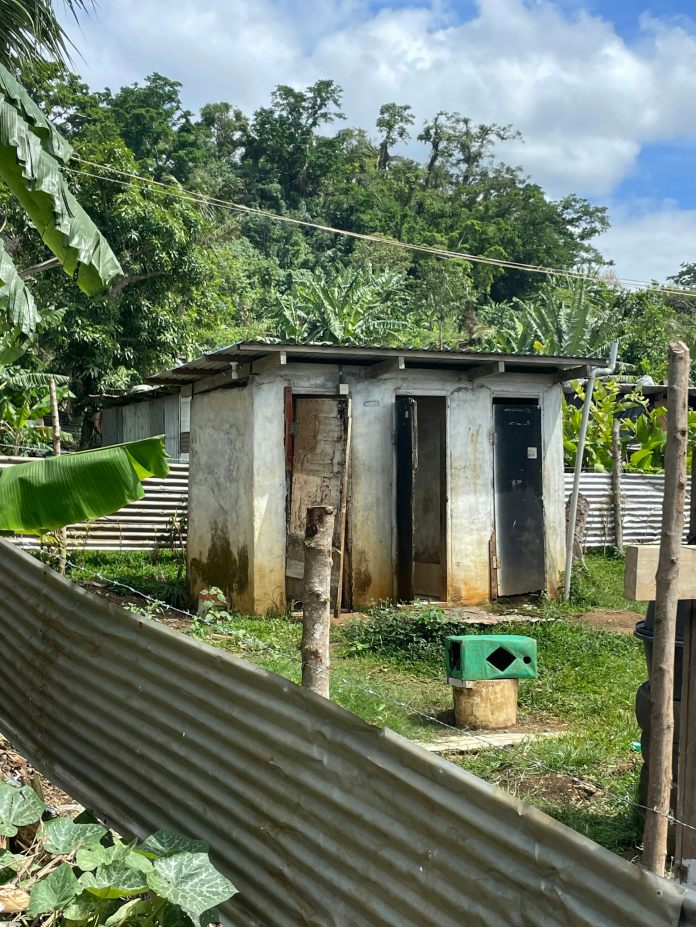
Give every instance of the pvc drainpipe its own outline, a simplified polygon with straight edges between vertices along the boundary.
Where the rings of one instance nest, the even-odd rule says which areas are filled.
[[[573,560],[573,548],[582,465],[592,397],[595,379],[613,374],[616,367],[618,341],[613,341],[611,345],[608,365],[604,368],[591,368],[588,378],[575,462],[573,484],[570,501],[570,508],[567,529],[563,601],[569,602]]]

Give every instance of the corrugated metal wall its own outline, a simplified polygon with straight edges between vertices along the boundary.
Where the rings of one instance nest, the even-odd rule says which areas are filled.
[[[0,542],[0,645],[4,684],[0,688],[0,731],[52,780],[125,833],[143,835],[159,827],[172,827],[210,842],[213,859],[241,891],[225,912],[230,924],[248,927],[456,927],[677,927],[683,896],[680,887],[650,875],[507,794],[387,730],[377,728],[280,677],[94,597],[5,542]]]
[[[185,540],[185,520],[187,513],[188,485],[188,463],[169,460],[170,474],[166,479],[151,478],[143,482],[144,498],[129,504],[114,514],[85,524],[68,527],[68,548],[73,549],[106,550],[150,550],[156,547],[175,547]],[[29,535],[14,540],[21,546],[29,548],[38,546],[38,539]],[[22,463],[24,458],[0,457],[0,468]]]
[[[660,539],[664,479],[663,475],[623,474],[621,480],[623,503],[623,526],[625,543],[657,543]],[[611,492],[611,474],[587,472],[581,475],[580,491],[590,502],[587,542],[588,547],[614,546],[613,514]],[[688,480],[685,510],[685,537],[689,518],[690,486]],[[573,474],[565,474],[565,485],[567,497],[572,489]]]

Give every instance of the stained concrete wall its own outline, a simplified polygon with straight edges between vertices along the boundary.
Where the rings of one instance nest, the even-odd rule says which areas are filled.
[[[253,579],[254,543],[253,461],[252,393],[251,389],[218,390],[194,395],[192,402],[187,552],[189,585],[192,594],[197,595],[203,588],[214,586],[221,588],[238,609],[251,612],[256,608]],[[262,547],[258,553],[267,556]]]
[[[367,378],[362,368],[295,364],[251,378],[248,387],[195,395],[192,415],[191,490],[189,513],[189,553],[194,588],[202,588],[207,552],[213,548],[214,526],[218,537],[214,561],[236,565],[232,585],[235,606],[261,612],[283,605],[285,578],[286,502],[283,387],[290,385],[296,395],[337,395],[340,381],[346,385],[352,400],[352,488],[350,513],[353,539],[351,580],[355,605],[391,598],[395,590],[396,513],[394,432],[396,395],[444,395],[447,409],[447,598],[454,603],[482,603],[490,597],[490,540],[493,530],[493,398],[509,396],[538,399],[542,409],[542,441],[547,580],[549,592],[556,591],[564,556],[564,514],[561,388],[548,377],[508,373],[471,383],[462,373],[409,370],[374,379]],[[247,561],[246,586],[241,589],[239,562],[242,549]]]

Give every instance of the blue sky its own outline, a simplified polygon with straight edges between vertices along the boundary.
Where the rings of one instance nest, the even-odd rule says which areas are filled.
[[[412,104],[418,124],[439,109],[456,110],[481,121],[512,123],[523,132],[525,144],[508,145],[500,155],[521,166],[554,198],[573,191],[609,207],[613,226],[600,245],[615,262],[619,277],[663,280],[685,261],[696,260],[696,3],[692,0],[335,0],[112,0],[102,0],[94,14],[69,29],[84,59],[77,67],[93,87],[116,86],[139,79],[155,70],[182,81],[184,102],[193,109],[208,101],[225,99],[250,111],[266,102],[273,86],[281,82],[301,86],[323,77],[333,77],[344,89],[345,110],[350,123],[373,127],[380,104],[391,101]],[[413,139],[406,149],[413,155],[421,154]]]

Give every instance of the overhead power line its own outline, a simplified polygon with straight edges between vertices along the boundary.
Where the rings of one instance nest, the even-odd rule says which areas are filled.
[[[64,168],[69,172],[129,187],[135,182],[141,188],[152,188],[172,197],[199,204],[257,216],[276,222],[284,223],[346,237],[396,247],[445,259],[454,259],[516,271],[577,279],[618,285],[626,289],[643,289],[666,295],[696,298],[696,291],[653,284],[649,282],[627,278],[603,278],[596,274],[513,261],[396,240],[385,236],[358,232],[274,212],[195,192],[178,185],[169,184],[109,165],[75,156],[74,161],[117,176],[99,174],[80,168]]]

